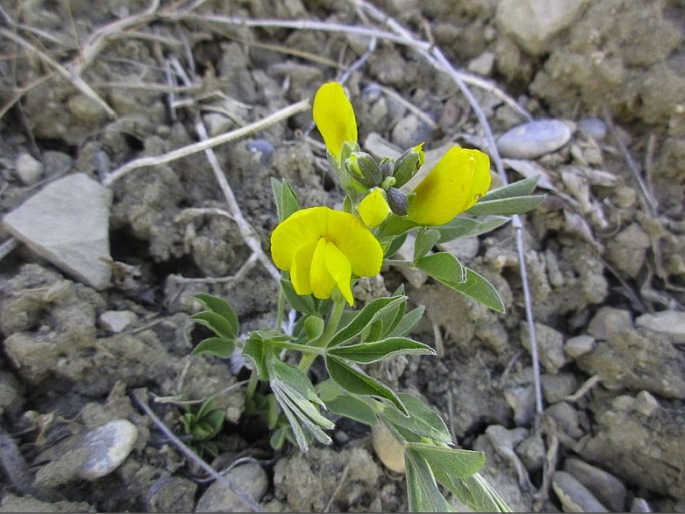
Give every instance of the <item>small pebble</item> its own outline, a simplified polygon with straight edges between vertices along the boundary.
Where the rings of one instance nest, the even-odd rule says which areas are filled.
[[[271,162],[275,153],[275,147],[270,141],[263,139],[254,139],[246,143],[246,148],[253,156],[257,160],[263,165],[269,165]]]
[[[568,123],[558,120],[541,120],[527,123],[511,129],[498,138],[497,146],[503,158],[534,159],[557,150],[566,144],[571,139],[572,131]]]
[[[377,101],[381,97],[382,91],[381,87],[376,83],[371,83],[364,87],[361,93],[362,100],[368,103],[373,103]]]
[[[607,131],[607,127],[605,123],[602,119],[598,118],[587,118],[578,122],[578,129],[582,132],[596,140],[601,140],[606,137]]]
[[[475,73],[482,76],[489,76],[492,72],[494,66],[495,60],[495,54],[491,52],[487,51],[470,61],[467,67],[468,71]]]
[[[654,414],[660,407],[658,400],[649,392],[643,390],[637,395],[633,404],[633,409],[638,412],[648,417]]]
[[[372,444],[376,454],[384,465],[389,469],[397,473],[405,473],[404,447],[391,433],[383,422],[379,422],[372,427]]]
[[[44,167],[42,163],[34,158],[29,153],[21,153],[18,157],[15,163],[15,172],[17,177],[22,184],[23,185],[28,186],[36,184],[41,178],[44,171]]]
[[[137,320],[137,316],[134,312],[126,310],[128,311],[107,311],[102,313],[99,317],[100,325],[105,329],[113,333],[119,333],[126,329],[130,324]]]
[[[194,512],[247,512],[251,508],[221,481],[214,481],[207,489],[198,501]],[[253,461],[233,468],[224,476],[238,488],[256,502],[260,501],[267,491],[269,486],[269,480],[267,474],[261,466]]]
[[[580,335],[568,339],[564,346],[564,352],[570,357],[574,359],[593,350],[596,342],[593,337],[586,335]]]
[[[625,486],[616,477],[605,471],[576,458],[566,458],[563,469],[571,474],[589,490],[600,502],[616,512],[621,512],[625,510],[626,490]]]
[[[557,471],[553,474],[552,481],[552,486],[560,501],[564,512],[608,512],[607,508],[599,502],[595,496],[572,475],[564,471]]]
[[[81,468],[80,473],[81,477],[88,480],[94,480],[107,475],[121,465],[131,452],[138,436],[138,428],[128,420],[121,419],[112,421],[86,434],[85,443],[88,449],[88,456]]]

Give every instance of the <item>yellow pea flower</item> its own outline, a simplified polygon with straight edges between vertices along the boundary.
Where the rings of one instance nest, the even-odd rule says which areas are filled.
[[[450,221],[457,215],[469,209],[488,191],[491,182],[489,157],[479,150],[465,149],[458,147],[453,147],[443,156],[437,164],[409,196],[409,201],[407,217],[417,223],[424,225],[441,225]]]
[[[383,251],[378,241],[359,218],[349,213],[334,210],[327,207],[313,207],[295,212],[276,227],[271,236],[271,251],[274,262],[279,269],[289,271],[294,290],[300,295],[312,294],[319,299],[329,298],[337,286],[350,307],[354,302],[350,284],[352,276],[374,276],[380,272],[383,256]]]
[[[324,140],[327,149],[332,155],[339,164],[344,143],[356,144],[358,136],[356,119],[352,104],[346,95],[341,84],[336,82],[330,82],[322,85],[318,90],[313,101],[312,116]]]
[[[389,205],[381,188],[376,187],[366,196],[362,200],[359,204],[357,209],[362,220],[368,227],[373,227],[377,226],[387,218],[391,211]]]

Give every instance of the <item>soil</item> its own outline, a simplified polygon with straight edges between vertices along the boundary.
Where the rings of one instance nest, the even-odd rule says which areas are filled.
[[[108,225],[111,285],[95,288],[14,238],[7,225],[0,226],[3,248],[0,272],[0,320],[1,510],[100,511],[193,511],[210,484],[205,471],[186,457],[133,398],[142,396],[171,431],[182,437],[182,400],[202,400],[220,391],[214,405],[227,413],[217,459],[204,455],[218,471],[244,456],[267,472],[253,494],[266,510],[406,511],[405,481],[383,467],[372,447],[369,428],[346,420],[337,424],[331,448],[271,450],[267,433],[243,417],[246,371],[238,361],[189,354],[206,333],[188,319],[200,307],[191,296],[201,292],[227,297],[239,316],[243,333],[275,323],[277,285],[266,265],[256,260],[203,152],[137,169],[109,183],[108,174],[136,159],[164,154],[199,141],[198,124],[203,124],[210,137],[248,125],[314,94],[319,85],[351,71],[344,82],[357,113],[361,144],[372,152],[382,144],[403,148],[425,141],[427,151],[454,144],[487,149],[485,134],[467,100],[449,75],[434,68],[414,46],[335,29],[342,24],[391,32],[358,3],[324,0],[160,1],[8,1],[0,11],[0,213],[5,216],[60,178],[80,172],[112,190]],[[685,198],[685,4],[679,0],[608,0],[568,2],[557,26],[536,0],[519,1],[546,22],[509,16],[510,0],[462,0],[456,1],[381,0],[372,3],[419,39],[434,42],[456,69],[483,75],[480,83],[467,81],[496,136],[531,119],[564,119],[574,134],[560,149],[531,160],[505,159],[508,182],[540,174],[539,191],[548,195],[539,208],[523,217],[522,238],[541,366],[544,413],[536,413],[533,365],[515,230],[511,224],[450,248],[467,265],[488,278],[500,292],[507,311],[500,315],[423,277],[407,277],[391,267],[354,288],[358,305],[404,283],[412,305],[426,305],[426,315],[413,336],[438,348],[439,358],[402,358],[371,368],[371,373],[398,389],[421,395],[442,414],[460,447],[487,451],[486,475],[514,510],[567,511],[587,492],[615,510],[645,507],[685,512],[683,428],[685,424]],[[342,193],[332,178],[308,109],[212,149],[242,212],[268,256],[269,235],[277,223],[269,178],[288,179],[304,207],[341,204]],[[87,435],[115,420],[129,420],[137,429],[121,460],[102,475],[84,475]],[[617,496],[605,499],[588,484],[567,492],[558,472],[567,470],[581,482],[587,468],[568,464],[580,460],[613,476]],[[321,22],[285,27],[264,20],[306,20]],[[217,510],[246,508],[238,502]]]

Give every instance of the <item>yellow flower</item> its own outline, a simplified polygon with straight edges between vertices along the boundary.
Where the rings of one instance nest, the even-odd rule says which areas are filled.
[[[366,196],[362,200],[359,204],[357,209],[362,220],[368,227],[374,227],[380,224],[387,218],[391,211],[389,205],[381,188],[376,187]]]
[[[350,282],[352,276],[374,276],[380,272],[383,256],[383,251],[378,241],[359,218],[349,213],[333,210],[327,207],[314,207],[297,211],[277,226],[271,236],[271,251],[274,262],[279,269],[289,271],[294,290],[300,295],[312,294],[319,299],[329,298],[336,286],[350,305],[354,305]]]
[[[356,143],[358,137],[356,119],[352,105],[345,93],[341,84],[333,81],[322,85],[317,92],[314,99],[312,112],[313,118],[324,140],[326,147],[336,160],[339,163],[344,142],[351,144]]]
[[[450,221],[457,215],[469,209],[488,191],[491,182],[489,157],[479,150],[465,149],[458,147],[453,147],[443,156],[437,164],[409,196],[409,203],[407,217],[417,223],[424,225],[441,225]]]

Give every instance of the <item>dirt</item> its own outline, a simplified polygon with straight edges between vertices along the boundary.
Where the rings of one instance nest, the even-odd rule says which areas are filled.
[[[456,69],[485,71],[490,88],[470,85],[496,136],[527,120],[502,98],[508,97],[536,119],[560,119],[573,123],[573,137],[560,149],[532,161],[506,162],[508,181],[542,173],[539,191],[548,195],[541,207],[522,217],[524,252],[543,377],[543,413],[536,415],[533,365],[515,231],[510,224],[453,249],[464,263],[494,282],[507,310],[501,315],[420,277],[410,280],[393,267],[354,288],[358,304],[405,283],[411,303],[428,308],[413,336],[437,347],[440,358],[403,358],[371,368],[371,373],[399,389],[421,395],[442,414],[459,446],[487,451],[486,475],[515,510],[568,509],[550,483],[567,458],[578,458],[615,476],[625,489],[624,509],[646,504],[655,511],[685,511],[682,434],[685,403],[682,311],[685,304],[685,6],[681,0],[582,2],[559,26],[532,39],[501,12],[509,1],[478,0],[426,3],[411,0],[386,0],[373,3],[420,39],[434,42]],[[209,486],[205,471],[186,458],[132,398],[141,390],[155,413],[175,435],[183,436],[181,400],[202,400],[220,391],[214,405],[227,413],[217,460],[205,455],[218,471],[245,456],[268,472],[257,499],[267,510],[406,511],[406,485],[373,454],[369,427],[343,420],[333,432],[334,445],[301,454],[290,446],[273,452],[266,431],[243,416],[246,371],[238,361],[188,355],[205,333],[188,319],[199,307],[191,297],[200,291],[228,298],[239,316],[243,332],[275,324],[277,285],[264,264],[255,261],[203,152],[134,170],[110,184],[113,197],[109,220],[112,286],[95,291],[22,244],[4,247],[0,270],[0,318],[1,510],[102,511],[192,511]],[[263,20],[308,20],[377,28],[369,11],[347,3],[318,0],[161,2],[151,14],[145,1],[57,1],[7,2],[0,12],[0,212],[3,216],[64,175],[81,172],[104,184],[110,172],[136,159],[164,154],[198,141],[197,123],[204,123],[210,137],[248,125],[312,95],[323,81],[336,79],[369,50],[369,37],[318,26],[278,27]],[[485,148],[484,131],[451,77],[433,68],[416,49],[381,38],[345,82],[357,114],[361,144],[407,146],[425,141],[427,151],[453,143]],[[269,179],[288,179],[304,206],[340,204],[343,195],[329,173],[322,145],[307,110],[213,149],[240,208],[265,251],[277,220]],[[137,435],[122,464],[101,478],[80,479],[84,434],[122,418],[134,423]],[[634,320],[664,310],[682,321],[664,333]],[[122,328],[107,322],[109,311],[127,312]],[[15,481],[23,470],[35,479],[33,486]],[[0,225],[0,241],[12,241],[8,228]]]

